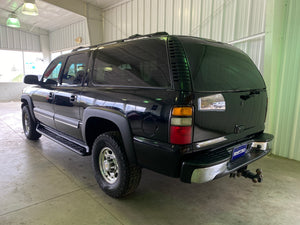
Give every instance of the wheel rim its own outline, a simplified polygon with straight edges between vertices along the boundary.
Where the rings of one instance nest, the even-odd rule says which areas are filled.
[[[99,165],[102,176],[105,180],[106,181],[111,184],[115,183],[118,178],[118,173],[119,175],[118,169],[118,165],[116,157],[114,153],[110,148],[106,147],[104,147],[101,151],[99,157]]]
[[[30,130],[30,119],[28,114],[26,112],[24,115],[24,129],[25,135],[28,135]]]

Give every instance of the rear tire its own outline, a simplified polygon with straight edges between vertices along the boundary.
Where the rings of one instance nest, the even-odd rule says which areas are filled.
[[[37,125],[33,119],[32,118],[30,114],[29,107],[30,106],[26,105],[22,107],[22,118],[23,130],[25,135],[27,139],[32,140],[38,140],[41,136],[41,134],[36,131],[36,127]]]
[[[93,165],[95,173],[95,177],[101,189],[108,195],[115,198],[120,198],[130,194],[136,190],[140,181],[141,175],[141,168],[135,165],[130,165],[126,156],[119,133],[115,132],[109,132],[98,136],[94,142],[92,151],[93,157]]]

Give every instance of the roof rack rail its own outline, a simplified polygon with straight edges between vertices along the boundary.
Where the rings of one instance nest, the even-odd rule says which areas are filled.
[[[170,35],[166,32],[154,32],[156,33],[146,34],[145,35],[135,34],[130,36],[126,39],[132,39],[144,37],[150,37],[157,36],[166,35]]]
[[[76,48],[71,51],[73,52],[79,51],[81,50],[97,48],[103,46],[115,43],[118,43],[123,42],[127,40],[138,39],[138,38],[151,37],[155,36],[170,35],[166,32],[157,32],[153,33],[144,35],[136,34],[129,36],[128,38],[117,40],[104,43],[97,44],[92,46],[84,47],[86,46],[81,46]]]
[[[89,49],[91,47],[87,46],[81,46],[79,47],[78,47],[72,50],[71,52],[74,52],[86,49]]]
[[[170,34],[164,31],[162,32],[158,32],[150,34],[153,36],[157,36],[168,35]]]
[[[135,34],[130,36],[129,35],[128,39],[132,39],[142,37],[145,35]]]

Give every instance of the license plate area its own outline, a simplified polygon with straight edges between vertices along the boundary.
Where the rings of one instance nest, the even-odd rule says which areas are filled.
[[[247,151],[247,146],[248,146],[247,144],[243,144],[243,145],[238,146],[234,148],[233,147],[231,160],[234,160],[243,156]]]

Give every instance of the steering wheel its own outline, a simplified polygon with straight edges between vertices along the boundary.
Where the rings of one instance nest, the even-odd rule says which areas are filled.
[[[65,74],[64,77],[66,79],[70,79],[72,76],[73,75]]]

